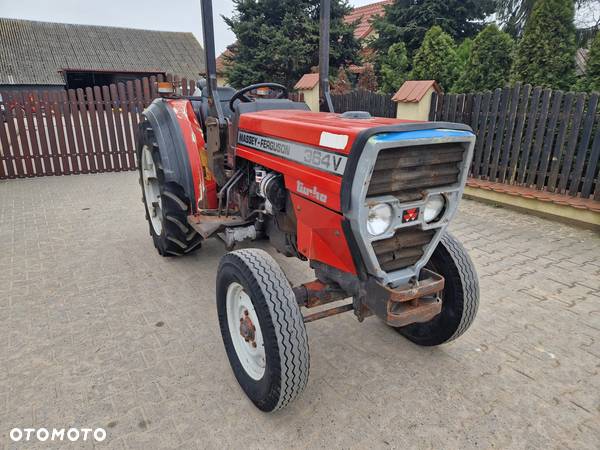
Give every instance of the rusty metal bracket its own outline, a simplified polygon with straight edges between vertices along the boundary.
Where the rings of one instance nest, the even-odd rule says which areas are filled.
[[[348,293],[336,284],[327,284],[316,280],[293,288],[296,299],[299,306],[308,308],[312,308],[348,298]],[[304,316],[304,322],[307,323],[335,315],[354,310],[353,303],[350,303]]]
[[[319,279],[293,288],[296,299],[299,305],[304,307],[311,308],[347,298],[350,296],[337,285],[323,283]]]
[[[408,284],[397,288],[390,288],[379,283],[374,279],[369,279],[366,284],[366,290],[363,300],[369,309],[389,325],[395,327],[400,327],[415,323],[421,323],[429,321],[441,312],[442,302],[440,295],[444,288],[445,282],[444,278],[440,275],[427,269],[422,269],[420,280]]]
[[[358,295],[352,295],[335,283],[326,283],[316,280],[293,288],[298,305],[302,307],[312,308],[348,298],[353,297],[353,302],[304,316],[304,322],[307,323],[353,310],[360,320],[372,314],[377,315],[389,325],[395,327],[400,327],[415,323],[428,322],[441,312],[442,302],[440,295],[444,288],[445,281],[442,276],[428,269],[422,269],[420,279],[396,288],[391,288],[380,283],[374,278],[369,278],[361,287]]]
[[[331,308],[311,314],[304,316],[304,323],[309,323],[321,319],[344,313],[345,312],[351,311],[355,308],[351,302],[350,304],[338,306],[338,307]]]

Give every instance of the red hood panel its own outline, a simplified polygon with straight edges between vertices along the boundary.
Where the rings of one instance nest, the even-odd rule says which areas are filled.
[[[270,110],[258,112],[241,114],[240,119],[240,130],[320,147],[328,147],[322,137],[323,132],[338,136],[348,136],[347,143],[343,149],[338,147],[329,147],[339,152],[348,154],[357,135],[363,130],[376,127],[415,122],[404,120],[383,118],[361,119],[342,119],[339,114],[331,113],[316,113],[307,111],[287,110]],[[341,141],[334,136],[334,140]],[[341,143],[346,139],[342,138]]]

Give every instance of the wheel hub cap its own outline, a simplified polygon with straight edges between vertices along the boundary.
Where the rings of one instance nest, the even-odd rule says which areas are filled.
[[[236,282],[232,282],[228,287],[226,299],[226,305],[228,326],[231,339],[238,358],[241,364],[248,375],[255,380],[259,380],[264,376],[266,365],[266,356],[262,332],[256,311],[250,298],[241,285]]]
[[[256,329],[249,315],[249,311],[245,310],[244,315],[240,320],[240,333],[246,342],[250,344],[254,347],[256,347],[255,336]]]

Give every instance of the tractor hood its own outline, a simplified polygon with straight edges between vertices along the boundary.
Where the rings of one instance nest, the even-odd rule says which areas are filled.
[[[365,130],[374,128],[419,122],[382,118],[350,118],[346,115],[333,113],[319,113],[295,110],[268,110],[259,112],[245,113],[240,116],[239,130],[248,132],[312,146],[331,150],[341,154],[349,154],[358,135]]]

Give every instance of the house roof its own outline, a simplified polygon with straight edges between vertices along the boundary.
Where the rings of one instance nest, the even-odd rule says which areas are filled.
[[[135,72],[166,72],[195,79],[204,69],[204,54],[201,46],[191,33],[157,31],[99,26],[79,25],[0,18],[0,84],[28,84],[65,85],[64,76],[59,72],[63,69],[73,69],[86,71]]]
[[[314,88],[318,85],[319,81],[319,73],[311,73],[309,74],[305,74],[297,83],[294,88],[296,90],[310,90]]]
[[[354,33],[356,39],[360,40],[365,38],[371,34],[373,30],[371,22],[376,17],[384,14],[384,6],[391,4],[394,0],[386,0],[355,8],[344,18],[345,22],[350,24],[359,21]]]
[[[232,52],[228,49],[227,49],[217,57],[216,61],[216,65],[217,73],[219,74],[223,74],[227,64],[226,59],[227,58],[229,58],[233,56],[233,52]]]
[[[442,91],[436,80],[411,80],[405,82],[401,87],[397,93],[393,96],[392,101],[396,102],[413,103],[417,103],[422,100],[429,90],[432,88],[439,93]]]

